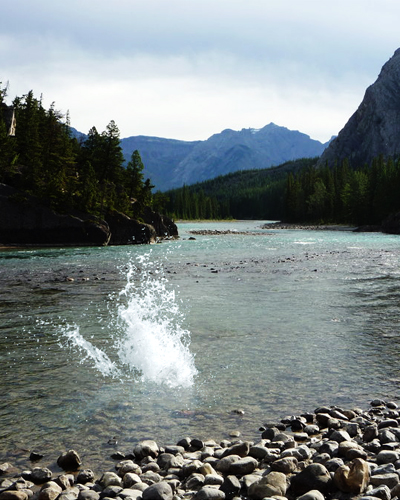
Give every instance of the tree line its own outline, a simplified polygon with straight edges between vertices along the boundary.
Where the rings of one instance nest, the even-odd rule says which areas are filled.
[[[386,158],[380,156],[372,161],[371,165],[364,165],[360,167],[351,167],[347,159],[331,167],[316,167],[317,158],[295,160],[274,168],[235,172],[215,179],[169,191],[167,210],[173,217],[185,219],[217,219],[226,218],[275,220],[319,224],[347,223],[357,225],[379,225],[387,216],[400,210],[400,159]]]
[[[71,132],[68,114],[65,118],[52,104],[48,110],[43,107],[41,99],[36,98],[32,91],[21,97],[16,97],[10,107],[5,104],[7,89],[0,84],[0,182],[10,185],[21,191],[23,198],[29,195],[34,195],[43,203],[62,213],[77,210],[100,216],[115,210],[135,218],[140,218],[144,206],[158,205],[164,196],[152,196],[152,185],[149,179],[144,179],[143,171],[144,167],[138,150],[133,152],[126,166],[120,143],[119,129],[112,119],[101,134],[92,126],[85,141],[78,141]],[[10,108],[14,113],[16,122],[15,135],[10,132]]]

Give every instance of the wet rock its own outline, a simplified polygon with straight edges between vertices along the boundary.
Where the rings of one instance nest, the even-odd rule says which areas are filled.
[[[118,495],[120,499],[134,500],[138,499],[142,497],[142,493],[140,490],[130,489],[122,489]]]
[[[332,481],[330,474],[324,465],[320,464],[309,464],[306,468],[291,479],[291,486],[290,488],[291,492],[297,496],[302,495],[307,492],[315,489],[324,494],[329,491]]]
[[[78,469],[82,463],[79,454],[74,450],[70,450],[66,452],[65,452],[58,458],[57,463],[58,466],[66,471],[74,471]]]
[[[237,455],[230,455],[221,459],[217,462],[215,467],[218,472],[224,473],[228,473],[232,464],[237,461],[241,458]]]
[[[118,497],[123,488],[119,486],[113,485],[111,485],[103,489],[100,494],[100,498],[111,498],[113,499]]]
[[[35,484],[42,484],[48,482],[52,477],[52,472],[47,468],[41,468],[37,467],[32,470],[32,471],[29,477],[29,481],[30,480]]]
[[[80,484],[85,484],[94,480],[94,473],[92,470],[88,469],[84,469],[84,470],[79,471],[78,476],[77,474],[76,482]]]
[[[142,498],[144,500],[172,500],[173,496],[173,492],[171,487],[165,480],[160,482],[152,485],[147,488],[143,491]]]

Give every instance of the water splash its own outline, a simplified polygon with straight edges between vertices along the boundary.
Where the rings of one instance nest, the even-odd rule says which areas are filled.
[[[181,326],[184,317],[180,310],[175,291],[171,288],[160,270],[155,269],[150,252],[137,258],[136,264],[132,262],[125,268],[127,283],[123,290],[109,302],[110,321],[107,328],[102,328],[102,336],[107,335],[106,339],[102,338],[102,348],[97,347],[83,336],[85,327],[74,324],[68,324],[61,327],[62,338],[67,340],[67,344],[81,354],[81,363],[87,362],[104,376],[125,380],[131,380],[164,384],[170,387],[189,387],[193,385],[197,371],[194,364],[194,355],[189,351],[190,333]],[[95,342],[98,335],[94,334],[90,337]]]
[[[88,360],[92,362],[95,368],[105,376],[121,378],[121,373],[117,366],[108,356],[105,352],[88,341],[81,335],[79,326],[74,324],[74,325],[67,324],[61,328],[61,332],[64,338],[66,339],[68,344],[78,350],[83,356],[80,360],[82,364]]]
[[[140,370],[143,380],[159,383],[163,383],[171,387],[188,387],[192,385],[197,372],[194,365],[194,355],[189,351],[190,336],[189,332],[181,327],[183,316],[179,309],[175,291],[167,287],[167,281],[159,270],[155,269],[149,259],[150,253],[138,258],[139,267],[131,264],[127,276],[127,283],[125,289],[120,293],[120,297],[125,299],[118,309],[119,322],[123,333],[119,343],[119,359],[131,370]]]

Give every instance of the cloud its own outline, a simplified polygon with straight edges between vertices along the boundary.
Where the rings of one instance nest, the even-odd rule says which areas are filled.
[[[10,81],[10,98],[33,89],[36,94],[44,93],[44,103],[54,102],[64,113],[69,109],[73,126],[86,133],[93,124],[101,131],[112,118],[117,122],[123,137],[141,134],[192,140],[203,139],[225,128],[260,127],[272,121],[280,125],[299,130],[323,141],[340,130],[361,101],[365,90],[376,78],[381,67],[397,47],[397,22],[400,12],[400,4],[392,0],[338,0],[334,2],[281,0],[277,2],[266,0],[122,0],[107,1],[73,0],[66,2],[14,0],[0,20],[0,40],[1,82]]]

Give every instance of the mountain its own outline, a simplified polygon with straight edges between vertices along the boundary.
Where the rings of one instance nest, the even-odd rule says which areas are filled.
[[[141,155],[145,168],[144,175],[149,177],[157,189],[165,190],[209,179],[235,171],[242,170],[266,168],[299,158],[320,156],[327,145],[312,139],[308,135],[270,123],[261,129],[244,129],[237,131],[227,129],[217,134],[204,141],[184,141],[143,136],[129,137],[121,140],[121,146],[125,157],[128,162],[132,153],[136,148]]]
[[[370,164],[373,158],[379,155],[397,157],[400,153],[400,49],[397,49],[394,54],[382,68],[377,80],[366,90],[365,95],[358,109],[350,118],[345,126],[324,152],[318,162],[318,166],[327,163],[332,166],[336,160],[340,162],[347,157],[354,168],[366,164]]]

